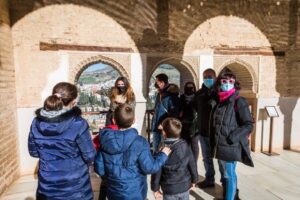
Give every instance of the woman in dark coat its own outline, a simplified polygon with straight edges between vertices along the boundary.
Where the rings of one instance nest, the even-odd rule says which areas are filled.
[[[193,109],[195,98],[196,87],[194,83],[195,82],[190,81],[185,83],[184,90],[184,94],[181,95],[179,100],[180,104],[179,120],[180,119],[182,123],[182,128],[181,137],[187,141],[191,146],[191,148],[197,165],[198,155],[199,157],[199,134],[197,133],[193,133],[191,130],[191,126],[192,126],[195,115],[194,114],[194,107]]]
[[[73,200],[78,199],[85,200],[89,200],[93,199],[93,193],[90,180],[88,164],[92,163],[96,153],[92,143],[87,122],[82,118],[80,109],[76,107],[77,89],[75,85],[69,83],[61,82],[56,85],[53,89],[52,95],[47,98],[44,103],[44,107],[36,111],[36,117],[33,121],[31,127],[28,140],[28,144],[29,152],[31,156],[39,158],[38,185],[36,196],[38,200],[42,200],[46,199],[57,200],[68,199]]]
[[[236,167],[237,161],[243,162],[245,164],[254,167],[251,157],[248,142],[248,138],[253,128],[252,116],[251,115],[248,104],[245,98],[239,96],[239,84],[235,76],[229,69],[225,68],[218,77],[215,85],[219,98],[213,112],[213,116],[211,120],[212,124],[211,137],[212,156],[224,162],[225,170],[224,168],[226,182],[223,183],[223,188],[227,191],[223,194],[226,196],[226,200],[232,200],[236,198],[237,188],[237,184]]]

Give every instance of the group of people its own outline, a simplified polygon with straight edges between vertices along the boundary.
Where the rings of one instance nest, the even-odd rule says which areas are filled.
[[[186,82],[183,93],[179,98],[179,88],[174,84],[169,83],[167,74],[157,74],[155,84],[158,91],[152,121],[153,153],[150,149],[150,144],[132,126],[135,122],[135,96],[128,80],[124,77],[119,77],[116,81],[111,93],[111,105],[105,128],[101,129],[93,144],[86,119],[82,119],[80,109],[76,106],[78,93],[76,86],[66,82],[61,82],[54,86],[52,93],[44,102],[44,106],[36,111],[36,116],[32,123],[28,140],[29,152],[31,156],[39,158],[38,185],[36,196],[38,200],[80,199],[85,200],[93,199],[93,195],[89,173],[89,167],[94,165],[94,170],[101,178],[99,199],[126,200],[145,200],[147,195],[147,174],[151,174],[151,188],[156,199],[162,198],[166,200],[181,199],[189,199],[189,190],[194,186],[202,188],[215,186],[213,158],[218,159],[219,168],[223,190],[223,198],[229,200],[238,199],[237,178],[235,169],[238,160],[249,166],[253,166],[248,143],[248,139],[253,127],[252,117],[246,99],[239,95],[240,85],[234,73],[226,68],[217,76],[213,69],[204,70],[202,87],[197,91],[194,82]],[[197,159],[199,155],[199,140],[201,148],[205,171],[205,179],[199,183],[197,168]]]

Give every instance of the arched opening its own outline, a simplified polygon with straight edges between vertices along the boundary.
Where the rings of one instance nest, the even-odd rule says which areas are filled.
[[[79,94],[78,105],[83,112],[83,117],[88,121],[90,128],[92,132],[98,132],[105,124],[106,114],[109,109],[110,103],[109,94],[110,96],[111,87],[113,87],[116,79],[122,75],[113,65],[101,62],[96,63],[92,63],[86,66],[83,70],[78,73],[76,83],[79,90]]]
[[[197,26],[185,42],[183,56],[189,56],[207,51],[210,54],[202,56],[208,58],[208,66],[213,67],[218,73],[225,67],[229,67],[237,76],[241,83],[242,89],[240,95],[246,97],[251,107],[252,112],[255,122],[254,133],[251,137],[251,149],[259,150],[262,140],[264,118],[259,116],[264,116],[265,111],[264,107],[270,104],[265,99],[276,96],[278,93],[276,86],[276,61],[270,41],[262,31],[254,24],[248,20],[238,16],[231,16],[221,15],[208,19]],[[204,64],[200,64],[200,68],[206,68],[206,62],[202,60]]]
[[[247,63],[243,61],[236,59],[232,60],[229,60],[231,61],[224,63],[218,72],[218,73],[222,71],[225,67],[230,69],[236,76],[241,85],[241,91],[240,91],[243,96],[250,98],[255,98],[258,91],[257,90],[258,81],[254,71],[253,71],[251,66]]]
[[[147,108],[149,109],[153,108],[156,94],[156,90],[154,86],[155,80],[155,76],[160,73],[164,73],[168,75],[169,77],[169,83],[173,83],[177,85],[182,93],[184,86],[184,84],[189,81],[194,81],[197,86],[197,77],[191,65],[185,61],[181,59],[175,58],[167,58],[165,59],[161,59],[152,67],[152,71],[149,75],[148,81],[146,87],[148,87],[147,94]]]
[[[147,109],[152,109],[154,106],[155,102],[155,98],[157,94],[157,90],[154,85],[155,83],[155,76],[161,73],[165,73],[169,78],[169,83],[171,83],[175,84],[180,87],[181,78],[180,73],[176,68],[176,67],[170,64],[160,64],[156,69],[151,76],[149,83],[149,90],[147,100]]]
[[[92,9],[86,6],[80,6],[66,3],[46,6],[42,8],[37,8],[25,15],[16,22],[12,24],[12,29],[14,65],[16,70],[15,76],[16,82],[15,88],[17,92],[17,110],[24,110],[24,116],[31,116],[29,117],[22,117],[18,111],[18,116],[25,120],[18,121],[17,127],[23,127],[18,130],[18,136],[21,162],[20,163],[20,174],[33,173],[36,164],[35,160],[30,158],[27,152],[26,137],[21,130],[29,130],[31,121],[34,116],[31,114],[36,107],[40,106],[44,98],[50,94],[53,86],[58,82],[63,81],[76,82],[77,75],[86,67],[92,64],[103,61],[107,64],[112,63],[115,68],[124,76],[129,77],[132,61],[129,54],[123,53],[118,50],[121,48],[131,49],[130,52],[138,53],[138,49],[135,42],[125,28],[114,19],[100,10]],[[65,45],[72,48],[67,50],[59,49],[45,50],[41,50],[40,46],[41,42],[53,45]],[[113,59],[104,59],[98,54],[103,52],[108,57]],[[105,50],[100,51],[96,51],[93,47],[100,47]],[[82,49],[81,47],[87,47],[92,51]],[[119,62],[124,68],[118,67]],[[104,29],[107,34],[102,34]],[[82,17],[74,17],[75,14]],[[118,63],[112,61],[115,59]],[[80,63],[83,59],[84,63]],[[140,61],[140,58],[135,59]]]

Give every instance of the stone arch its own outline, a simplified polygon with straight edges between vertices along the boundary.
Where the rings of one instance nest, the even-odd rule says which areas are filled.
[[[152,75],[159,65],[164,64],[169,64],[175,67],[180,73],[181,77],[180,82],[180,87],[182,91],[183,87],[183,86],[185,82],[189,81],[193,81],[196,85],[197,87],[197,75],[196,73],[190,64],[182,59],[174,57],[168,57],[170,58],[165,58],[160,60],[155,64],[150,72],[149,77],[147,77],[147,80],[148,86]]]
[[[13,24],[12,31],[14,51],[15,65],[18,71],[16,79],[16,87],[19,94],[17,101],[17,106],[28,106],[39,105],[42,98],[41,92],[48,94],[55,82],[71,80],[75,81],[75,75],[71,75],[67,64],[61,65],[61,53],[66,53],[69,57],[80,50],[74,49],[66,51],[65,50],[41,51],[40,46],[40,42],[44,42],[52,44],[81,45],[86,46],[113,47],[125,47],[133,52],[137,54],[138,50],[134,41],[125,28],[121,26],[118,22],[109,16],[101,12],[91,8],[70,4],[60,4],[58,5],[49,5],[31,12]],[[108,61],[128,77],[130,73],[125,73],[121,69],[118,64],[108,59],[103,59],[103,61]],[[86,51],[82,54],[94,56],[95,51]],[[57,72],[50,81],[49,74]],[[34,93],[33,101],[26,101]],[[130,72],[130,65],[123,66]],[[104,30],[111,34],[101,34]],[[80,15],[80,18],[76,18],[75,14]],[[24,88],[32,88],[34,91],[26,89]],[[39,77],[37,80],[31,77]],[[49,18],[49,15],[54,16]],[[27,85],[23,84],[25,81]]]
[[[258,93],[258,77],[253,69],[253,68],[251,65],[244,61],[238,58],[234,58],[236,59],[231,59],[225,62],[221,65],[217,71],[217,75],[218,74],[226,67],[227,67],[233,71],[236,75],[241,84],[242,90],[246,90],[248,92]]]
[[[98,63],[102,63],[107,64],[111,66],[116,70],[123,76],[124,76],[128,79],[129,79],[129,75],[125,69],[121,64],[116,61],[112,59],[101,55],[97,55],[84,60],[79,63],[73,70],[70,75],[70,81],[76,83],[77,83],[78,80],[83,71],[89,67],[90,65]]]
[[[214,49],[220,47],[227,47],[231,48],[244,47],[259,47],[270,48],[271,45],[268,39],[257,26],[252,23],[246,19],[236,16],[229,16],[221,15],[208,19],[199,25],[198,25],[187,39],[184,46],[184,54],[188,54],[192,53],[196,50],[203,49]]]

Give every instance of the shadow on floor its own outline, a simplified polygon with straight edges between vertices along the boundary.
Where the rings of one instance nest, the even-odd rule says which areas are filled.
[[[202,189],[197,187],[193,190],[190,193],[190,195],[194,197],[194,198],[198,200],[202,200],[206,198],[203,198],[204,194],[203,195],[200,193],[206,193],[205,196],[209,195],[210,196],[214,198],[214,200],[218,200],[223,199],[222,195],[223,189],[221,185],[217,184],[215,184],[215,187],[206,188]],[[199,175],[199,180],[202,181],[206,178],[204,177]]]

